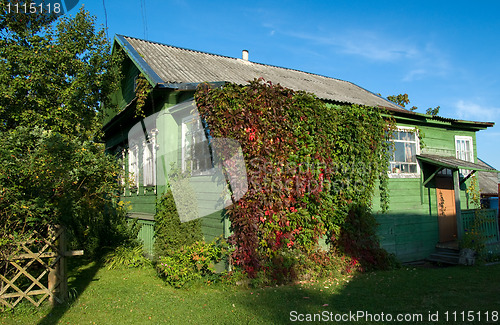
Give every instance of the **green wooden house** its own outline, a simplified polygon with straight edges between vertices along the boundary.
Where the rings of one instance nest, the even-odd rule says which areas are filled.
[[[192,172],[191,183],[196,188],[203,233],[207,241],[221,235],[228,236],[230,227],[222,212],[224,205],[216,202],[220,195],[214,194],[224,190],[224,184],[214,181],[210,169],[210,162],[203,158],[191,159],[193,152],[204,153],[206,141],[200,119],[193,115],[193,95],[198,83],[209,82],[216,88],[227,82],[245,84],[256,78],[263,78],[288,88],[314,93],[327,103],[346,103],[383,108],[386,114],[395,118],[398,126],[395,139],[395,152],[388,170],[390,177],[390,210],[384,214],[378,213],[379,231],[382,246],[404,262],[426,259],[436,252],[436,246],[454,246],[474,216],[468,202],[466,189],[475,171],[490,171],[494,169],[477,164],[476,141],[475,133],[493,125],[493,123],[464,121],[416,113],[403,108],[350,82],[290,69],[256,63],[248,60],[248,52],[244,51],[242,59],[222,56],[180,48],[125,36],[117,35],[114,42],[114,51],[124,51],[122,88],[113,96],[113,107],[108,108],[107,122],[104,128],[107,150],[124,159],[124,169],[131,174],[131,185],[124,190],[123,199],[131,204],[130,218],[138,218],[144,226],[140,235],[148,249],[152,250],[153,230],[156,198],[165,191],[166,176],[172,164],[184,170],[187,163]],[[135,112],[138,101],[135,90],[142,74],[153,88],[143,108],[146,118],[137,117]],[[491,242],[499,242],[498,222],[487,230],[491,233]],[[374,212],[378,211],[378,199],[374,198]]]

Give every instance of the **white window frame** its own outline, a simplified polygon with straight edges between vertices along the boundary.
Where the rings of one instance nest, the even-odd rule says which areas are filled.
[[[397,142],[408,142],[412,143],[414,142],[416,145],[415,151],[415,155],[419,155],[420,153],[420,142],[419,138],[418,129],[414,127],[398,126],[397,126],[395,131],[410,131],[414,133],[415,135],[415,141],[410,141],[394,140],[395,139],[390,140],[394,143]],[[388,172],[389,178],[419,178],[420,176],[420,167],[418,162],[416,158],[415,157],[416,160],[415,165],[416,163],[416,168],[417,168],[415,173],[396,173],[391,170],[391,164],[394,161],[390,161],[389,169]]]
[[[470,136],[455,136],[455,148],[456,158],[459,159],[474,163],[475,161],[474,153],[473,138]],[[470,143],[469,144],[468,152],[466,148],[465,157],[467,159],[463,159],[464,153],[459,149],[462,149],[462,147],[458,145],[459,141],[465,141],[466,146],[468,141]]]
[[[128,149],[128,170],[129,178],[131,185],[130,187],[138,189],[139,185],[139,175],[140,171],[139,160],[139,147],[137,144],[131,143],[133,144],[128,144],[130,145]]]
[[[455,157],[458,159],[464,160],[470,162],[475,163],[474,148],[473,140],[472,136],[461,136],[455,135]],[[468,176],[468,174],[472,171],[460,169],[460,174],[464,177]],[[463,149],[462,145],[458,143],[460,142],[464,143],[466,147],[467,146],[467,142],[469,147],[468,150],[466,149],[464,153],[462,150]]]
[[[148,134],[148,140],[144,140],[142,144],[143,146],[142,168],[143,180],[143,186],[148,187],[156,187],[156,163],[157,139],[158,129],[152,129]]]
[[[182,141],[181,146],[182,150],[181,151],[181,166],[183,171],[189,170],[187,164],[186,166],[188,156],[187,151],[186,141],[187,129],[187,125],[190,123],[197,123],[197,127],[200,129],[196,132],[203,132],[202,136],[203,138],[203,142],[205,142],[207,147],[207,154],[210,154],[208,147],[208,141],[203,128],[201,124],[202,123],[198,115],[193,116],[189,116],[182,119],[181,134],[182,132],[181,141]],[[211,175],[213,172],[213,165],[204,170],[197,169],[193,169],[193,167],[191,164],[191,175],[195,176],[206,175]],[[195,142],[193,145],[197,143]]]

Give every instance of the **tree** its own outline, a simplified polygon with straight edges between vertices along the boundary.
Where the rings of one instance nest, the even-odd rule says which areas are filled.
[[[430,115],[435,116],[439,114],[440,106],[438,106],[434,108],[429,108],[426,110],[426,114]]]
[[[387,97],[388,100],[394,103],[403,107],[407,107],[405,106],[410,103],[409,99],[408,94],[404,93],[406,94],[392,95]],[[440,106],[438,106],[434,108],[429,108],[426,110],[426,114],[434,116],[438,114],[439,112]],[[414,111],[418,109],[418,107],[414,106],[412,106],[409,110]]]
[[[0,238],[12,238],[35,229],[39,230],[48,224],[64,224],[70,229],[74,239],[90,253],[100,246],[108,244],[126,228],[124,216],[117,208],[118,201],[116,196],[121,169],[114,158],[105,155],[103,143],[99,143],[101,106],[116,87],[118,78],[118,56],[110,56],[110,47],[103,30],[95,31],[94,18],[81,8],[74,18],[34,14],[0,13],[0,151]],[[8,1],[0,0],[3,10]]]
[[[4,131],[19,126],[36,126],[66,134],[88,139],[96,135],[99,127],[98,119],[100,103],[107,101],[108,95],[115,85],[117,57],[109,56],[110,48],[104,30],[94,31],[94,18],[81,9],[75,18],[61,17],[56,25],[52,22],[56,17],[33,14],[4,14],[4,20],[0,25],[0,59],[3,63],[0,67],[0,130]],[[3,0],[2,9],[6,7]]]
[[[403,107],[407,107],[405,106],[410,103],[410,101],[408,97],[408,94],[404,93],[406,94],[392,95],[387,97],[387,99]],[[409,109],[412,111],[413,111],[417,109],[418,108],[414,106]]]

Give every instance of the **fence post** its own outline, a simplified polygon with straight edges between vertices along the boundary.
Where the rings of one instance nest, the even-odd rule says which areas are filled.
[[[66,299],[67,293],[66,265],[65,253],[67,248],[66,235],[66,231],[63,227],[58,239],[58,249],[57,254],[59,259],[49,273],[48,278],[48,289],[50,290],[51,294],[49,298],[49,301],[52,306],[55,306],[58,301],[62,302]],[[57,285],[59,285],[59,289],[55,292]],[[59,229],[57,226],[55,234]]]
[[[67,245],[66,234],[66,230],[63,226],[59,241],[59,251],[60,257],[58,265],[58,274],[60,283],[59,286],[59,297],[61,301],[65,301],[67,296],[67,285],[66,262],[66,257]]]
[[[47,287],[50,293],[49,298],[49,302],[52,307],[56,305],[57,299],[57,293],[55,292],[58,282],[58,277],[57,272],[58,272],[57,268],[59,263],[58,260],[55,265],[52,266],[50,270],[48,276],[48,285]],[[49,226],[48,233],[49,236],[54,235],[56,235],[58,231],[58,227]],[[49,261],[48,265],[52,264]],[[57,254],[60,255],[59,251]],[[56,258],[57,260],[57,255]]]
[[[57,266],[54,266],[50,271],[48,277],[48,289],[50,293],[49,298],[49,302],[52,307],[55,306],[57,300],[56,299],[55,294],[56,296],[55,289],[57,282]]]

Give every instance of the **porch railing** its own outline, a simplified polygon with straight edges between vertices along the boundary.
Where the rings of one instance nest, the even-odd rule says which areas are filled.
[[[496,209],[482,209],[480,210],[462,210],[461,214],[464,232],[470,231],[475,226],[480,229],[475,229],[480,232],[486,237],[486,244],[495,243],[500,241],[498,220],[497,213]],[[475,222],[477,217],[479,221]]]

